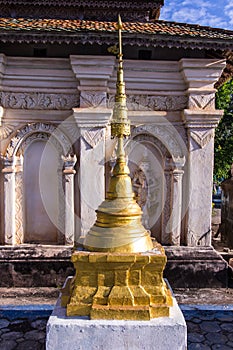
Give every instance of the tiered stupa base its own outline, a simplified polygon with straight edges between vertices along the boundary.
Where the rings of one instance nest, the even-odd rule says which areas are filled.
[[[88,316],[92,319],[138,320],[149,320],[156,317],[169,316],[169,309],[172,305],[172,298],[171,293],[163,279],[163,272],[166,262],[166,258],[164,250],[160,244],[155,243],[153,249],[144,253],[120,253],[98,252],[91,252],[82,250],[74,252],[72,256],[72,261],[76,270],[76,275],[71,281],[71,278],[63,290],[62,297],[62,306],[67,306],[67,316]]]

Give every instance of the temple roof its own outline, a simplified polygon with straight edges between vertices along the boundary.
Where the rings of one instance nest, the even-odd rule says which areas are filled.
[[[122,8],[132,6],[139,6],[143,8],[145,5],[153,6],[156,4],[164,5],[164,0],[130,0],[126,1],[118,0],[101,0],[103,1],[95,0],[0,0],[0,4],[9,5],[9,4],[18,5],[26,5],[39,6],[43,5],[50,6],[77,6],[75,7],[85,6],[90,7],[88,6],[107,7],[114,5]]]
[[[0,18],[0,41],[5,42],[23,42],[28,43],[32,42],[37,43],[41,42],[46,43],[80,43],[85,44],[89,43],[106,44],[110,45],[116,43],[117,29],[117,23],[102,21],[48,19]],[[190,24],[162,21],[158,20],[151,22],[123,22],[124,45],[152,47],[158,46],[163,47],[222,50],[233,50],[233,31]]]
[[[160,10],[164,3],[164,0],[130,0],[126,1],[118,0],[105,0],[101,1],[97,0],[53,0],[55,1],[47,0],[0,0],[0,17],[25,18],[46,18],[69,19],[102,20],[115,21],[119,12],[124,21],[139,21],[146,22],[151,19],[158,19],[160,14]]]
[[[222,58],[226,58],[227,65],[219,81],[216,85],[217,87],[233,76],[233,31],[190,24],[157,20],[148,22],[123,22],[123,44],[136,47],[146,47],[150,48],[157,47],[185,49],[205,50],[210,51],[213,57]],[[117,23],[115,22],[67,19],[40,19],[18,18],[0,18],[0,43],[20,43],[35,44],[39,43],[48,44],[80,44],[115,45],[117,42]]]

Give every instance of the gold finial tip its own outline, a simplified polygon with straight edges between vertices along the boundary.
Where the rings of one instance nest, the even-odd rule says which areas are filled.
[[[123,25],[122,24],[120,13],[118,16],[118,29],[122,29]]]

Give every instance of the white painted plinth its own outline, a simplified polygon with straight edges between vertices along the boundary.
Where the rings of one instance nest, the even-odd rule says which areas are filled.
[[[171,309],[171,313],[170,317],[162,317],[154,319],[150,321],[100,320],[90,320],[86,317],[67,317],[65,308],[60,307],[60,302],[59,300],[54,310],[47,323],[47,329],[46,350],[100,350],[176,350],[183,350],[187,349],[187,330],[185,321],[182,313],[177,304],[174,298],[174,305]]]

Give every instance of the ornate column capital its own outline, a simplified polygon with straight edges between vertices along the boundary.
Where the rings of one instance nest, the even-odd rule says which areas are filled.
[[[4,157],[2,157],[3,162],[4,166],[3,170],[2,168],[2,173],[12,173],[21,172],[23,169],[23,157],[21,154],[20,156]]]
[[[173,178],[175,182],[177,182],[181,181],[184,173],[184,170],[183,170],[176,168],[173,170]]]
[[[103,108],[97,108],[93,109],[87,108],[74,108],[73,111],[73,115],[76,123],[79,128],[94,128],[92,127],[98,128],[102,128],[106,127],[110,119],[112,114],[112,110],[107,109]]]
[[[186,93],[188,97],[188,109],[193,110],[207,111],[211,111],[215,110],[215,94],[216,90],[214,87],[214,85],[218,80],[221,75],[226,63],[225,60],[209,59],[187,59],[185,58],[180,60],[180,70],[183,76],[187,88]]]
[[[185,127],[194,129],[197,128],[201,128],[212,129],[217,127],[218,123],[224,112],[223,110],[219,110],[203,111],[205,110],[200,111],[188,109],[185,109],[182,113],[182,118],[185,124]]]
[[[73,155],[73,156],[69,154],[68,156],[62,156],[62,159],[64,163],[64,167],[63,174],[66,175],[74,175],[76,172],[74,168],[75,165],[77,161],[77,159],[76,155]]]
[[[187,85],[188,91],[190,94],[196,90],[201,90],[205,92],[215,91],[214,85],[218,80],[221,75],[224,68],[226,64],[226,60],[224,59],[218,60],[220,59],[194,59],[184,58],[179,61],[180,65],[180,70],[182,74]]]
[[[77,56],[71,55],[70,58],[72,69],[76,77],[79,82],[78,90],[80,91],[80,107],[98,107],[102,106],[106,107],[107,101],[108,82],[110,78],[113,73],[115,64],[115,56],[87,56],[81,55]]]

